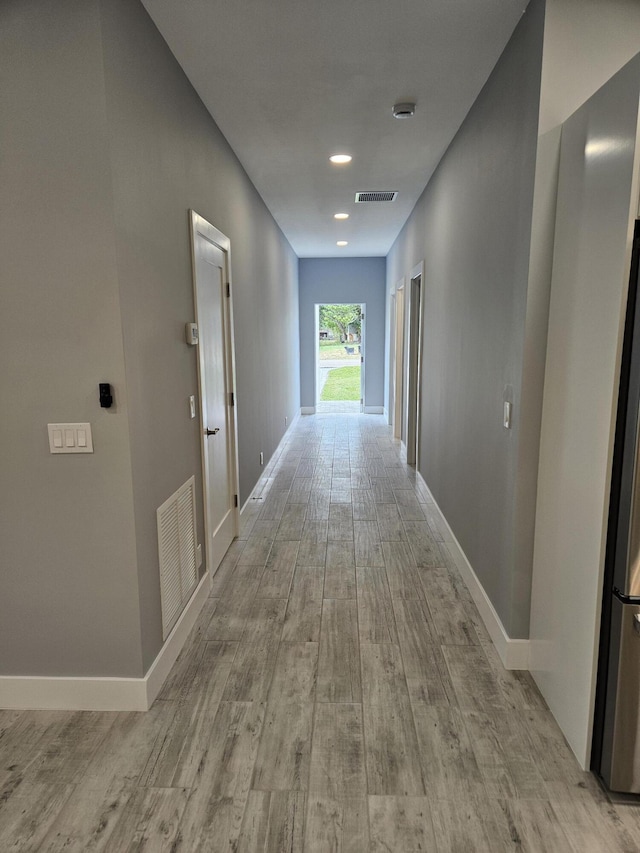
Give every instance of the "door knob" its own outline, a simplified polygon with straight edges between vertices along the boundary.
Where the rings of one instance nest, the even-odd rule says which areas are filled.
[[[220,428],[216,428],[212,430],[208,429],[205,429],[205,435],[209,436],[217,434],[220,430]]]

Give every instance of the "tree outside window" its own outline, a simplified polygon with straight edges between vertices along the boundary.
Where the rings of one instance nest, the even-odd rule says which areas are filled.
[[[328,304],[319,306],[319,326],[333,331],[343,344],[351,340],[360,340],[361,330],[361,306],[357,304]]]

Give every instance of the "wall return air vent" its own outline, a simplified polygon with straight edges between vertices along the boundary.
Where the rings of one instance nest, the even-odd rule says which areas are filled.
[[[398,193],[397,191],[364,191],[355,193],[355,202],[358,203],[385,202],[392,202],[396,200]]]
[[[195,477],[193,476],[157,509],[157,520],[160,572],[160,583],[163,635],[163,641],[167,637],[192,594],[197,584],[196,547]]]

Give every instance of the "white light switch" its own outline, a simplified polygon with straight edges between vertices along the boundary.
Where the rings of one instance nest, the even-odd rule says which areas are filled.
[[[192,395],[189,398],[189,402],[190,418],[193,419],[196,417],[196,408],[195,397],[196,396]]]
[[[69,424],[48,424],[49,447],[52,454],[67,453],[93,453],[93,448],[91,428],[91,424],[87,423],[73,423]]]
[[[503,422],[504,428],[509,429],[511,428],[511,414],[512,404],[509,402],[504,402],[504,415]]]

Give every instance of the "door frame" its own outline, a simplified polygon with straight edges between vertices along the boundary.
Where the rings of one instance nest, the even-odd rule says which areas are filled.
[[[314,330],[315,364],[314,407],[314,412],[318,410],[320,402],[319,362],[320,358],[319,335],[320,327],[319,314],[319,310],[322,305],[349,305],[351,304],[360,306],[361,327],[360,338],[360,348],[361,352],[360,369],[361,382],[360,413],[366,412],[365,393],[365,323],[366,303],[357,303],[349,301],[324,300],[314,304],[315,332]]]
[[[320,331],[319,310],[321,305],[326,303],[314,303],[314,320],[315,324],[314,335],[314,363],[315,367],[314,378],[314,384],[313,413],[317,411],[320,400],[320,368],[319,364],[320,360],[319,331]]]
[[[408,342],[407,351],[406,435],[406,460],[408,464],[419,466],[420,425],[423,321],[424,261],[420,261],[412,270],[409,277],[409,293],[407,317]]]
[[[365,354],[365,326],[366,320],[365,316],[366,312],[366,303],[360,303],[360,319],[361,323],[360,330],[360,353],[361,357],[360,362],[361,387],[360,410],[361,414],[366,412],[365,387],[365,367],[366,363]]]
[[[189,214],[192,262],[192,272],[195,320],[199,330],[198,303],[199,303],[196,266],[196,243],[198,238],[204,239],[218,247],[222,251],[225,261],[224,271],[227,287],[227,298],[223,300],[224,306],[223,317],[226,357],[226,387],[228,393],[233,394],[234,404],[228,402],[229,442],[227,449],[231,482],[230,485],[231,493],[237,497],[232,511],[234,538],[239,535],[239,511],[238,487],[239,479],[236,401],[235,349],[233,316],[230,241],[225,235],[192,209]],[[199,411],[205,539],[206,569],[213,576],[219,565],[220,561],[215,565],[212,564],[212,535],[210,519],[209,464],[206,441],[206,401],[204,349],[198,344],[197,368],[199,392]]]
[[[393,414],[392,419],[393,437],[402,440],[402,423],[404,387],[404,349],[405,305],[405,281],[403,277],[396,285],[394,299],[395,303],[394,318],[394,344],[393,375]]]

